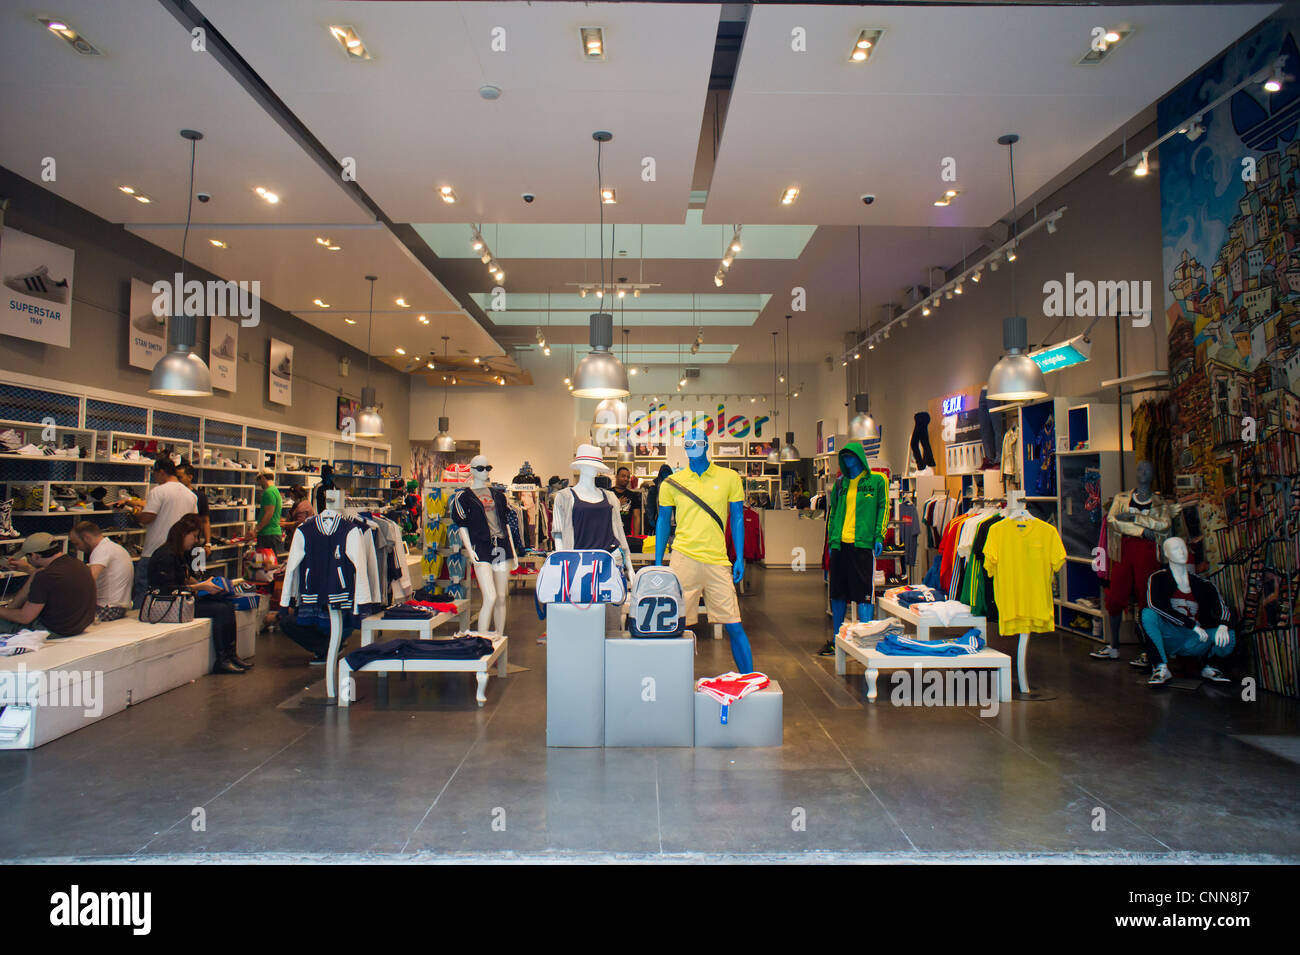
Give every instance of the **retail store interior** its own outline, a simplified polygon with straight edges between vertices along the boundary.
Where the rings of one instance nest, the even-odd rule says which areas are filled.
[[[1300,7],[1267,3],[1108,5],[317,2],[308,0],[64,0],[0,16],[0,617],[0,859],[56,860],[1292,861],[1300,860],[1300,46]]]

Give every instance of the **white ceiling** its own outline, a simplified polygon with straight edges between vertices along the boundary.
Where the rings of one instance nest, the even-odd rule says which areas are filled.
[[[617,191],[618,204],[606,207],[607,222],[681,222],[686,209],[718,24],[719,5],[699,4],[317,2],[306,0],[198,0],[205,15],[336,157],[355,157],[358,182],[394,220],[406,222],[583,222],[595,217],[597,189],[595,130],[610,130],[615,138],[603,148],[602,178]],[[349,63],[327,28],[331,23],[353,26],[372,53],[371,61]],[[583,61],[579,27],[602,26],[607,53],[605,61]],[[454,186],[460,201],[448,206],[435,193],[443,183]],[[655,182],[641,181],[642,158],[655,158]],[[484,83],[500,87],[500,99],[486,102],[477,92]],[[492,51],[495,28],[504,29],[505,51]],[[525,190],[538,196],[530,206],[520,199]]]
[[[1007,150],[995,142],[1003,132],[1021,135],[1015,152],[1017,196],[1028,196],[1278,7],[1272,5],[1038,6],[955,6],[822,7],[755,4],[751,13],[705,213],[705,221],[986,227],[1010,210]],[[1101,66],[1079,66],[1095,26],[1134,29]],[[886,29],[874,55],[866,64],[851,64],[847,57],[861,28]],[[955,158],[960,196],[944,209],[932,205],[950,185],[939,178],[943,158]],[[807,53],[791,52],[791,35],[796,26],[807,30]],[[785,208],[777,200],[791,183],[802,189],[796,204]],[[868,191],[878,198],[869,208],[859,198]]]
[[[496,343],[444,288],[386,229],[377,227],[323,230],[316,228],[246,229],[199,226],[191,229],[187,256],[195,264],[219,275],[260,282],[262,298],[365,352],[370,287],[364,276],[376,275],[373,354],[391,354],[398,345],[413,351],[443,350],[439,336],[449,334],[451,353],[491,356],[504,354]],[[132,231],[151,242],[179,254],[182,230],[174,227],[130,227]],[[331,253],[316,242],[317,237],[332,239],[341,251]],[[212,237],[228,243],[225,249],[216,248],[208,242]],[[331,307],[324,309],[312,304],[317,297]],[[397,297],[403,297],[410,308],[396,306]],[[422,313],[430,320],[427,326],[417,320]],[[358,324],[347,325],[346,318],[353,318]]]
[[[0,12],[0,164],[113,223],[172,223],[185,221],[190,149],[178,130],[191,127],[205,134],[196,151],[195,189],[212,194],[212,202],[194,205],[194,220],[259,224],[298,223],[360,223],[374,220],[266,114],[210,55],[192,51],[188,31],[155,0],[60,0],[49,12],[9,3]],[[57,15],[102,51],[99,57],[79,55],[34,18]],[[282,201],[271,206],[253,192],[258,184],[279,194]],[[118,191],[127,184],[153,198],[147,206]],[[43,158],[54,158],[57,179],[45,182],[41,176]]]

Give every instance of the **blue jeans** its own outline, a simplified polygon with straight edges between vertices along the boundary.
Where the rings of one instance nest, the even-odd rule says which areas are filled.
[[[143,556],[136,560],[132,596],[132,608],[139,609],[148,590],[148,570],[149,558]]]
[[[1214,641],[1214,631],[1209,631],[1209,640],[1201,641],[1199,635],[1192,629],[1173,624],[1151,608],[1143,608],[1140,615],[1142,625],[1162,663],[1167,665],[1171,657],[1180,656],[1199,658],[1204,664],[1212,657],[1228,657],[1235,649],[1235,633],[1229,629],[1229,639],[1226,647],[1218,647]]]

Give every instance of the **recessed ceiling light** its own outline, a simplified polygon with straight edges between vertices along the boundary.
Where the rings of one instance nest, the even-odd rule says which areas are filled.
[[[958,190],[950,189],[945,191],[945,198],[955,198],[959,194]]]
[[[428,362],[426,366],[429,370],[434,370],[435,366],[432,362]]]
[[[1121,35],[1117,32],[1113,30],[1109,30],[1104,34],[1104,38],[1107,42],[1112,44],[1120,41]]]
[[[421,323],[426,325],[429,324],[429,320],[426,315],[421,315],[417,317]]]
[[[611,187],[603,187],[600,194],[602,202],[606,204],[616,204],[616,190]]]
[[[253,191],[270,204],[275,204],[279,202],[279,195],[261,186],[257,186]]]
[[[221,240],[213,238],[209,239],[210,244],[217,248],[224,249],[228,248],[227,243]]]
[[[330,239],[323,237],[318,236],[315,240],[317,244],[323,246],[328,247],[333,244]]]
[[[349,60],[370,60],[370,55],[365,45],[353,27],[344,25],[329,26],[329,31],[339,44],[347,56]]]
[[[319,307],[323,308],[327,308],[331,307],[320,298],[313,299],[313,303]]]
[[[939,207],[945,207],[949,205],[949,201],[945,199],[939,199],[934,201],[934,206]]]
[[[781,203],[788,205],[793,204],[798,197],[800,192],[799,188],[795,186],[790,186],[785,189],[781,197]]]
[[[481,360],[480,357],[474,357],[473,362],[476,366],[477,365],[481,364]]]
[[[345,318],[345,322],[350,325],[356,325],[357,323],[355,319],[349,318]]]
[[[580,35],[584,59],[604,59],[603,29],[599,27],[580,27]]]
[[[1081,65],[1096,65],[1102,63],[1119,43],[1127,39],[1133,32],[1131,28],[1109,28],[1099,36],[1095,34],[1086,52],[1077,63]]]
[[[332,252],[341,250],[341,246],[335,245],[331,245],[326,248]]]
[[[456,203],[456,197],[453,187],[446,185],[444,185],[439,188],[439,193],[440,197],[445,203],[452,204]]]
[[[395,304],[403,308],[408,308],[410,307],[403,297],[399,297],[395,299]]]
[[[150,204],[151,200],[148,196],[142,194],[136,193],[133,197],[139,202],[146,204]]]
[[[87,40],[65,22],[57,19],[47,18],[37,18],[37,21],[66,42],[79,54],[93,56],[101,55],[99,51]]]
[[[132,187],[127,185],[123,185],[118,187],[120,191],[128,195],[134,195],[136,190]]]
[[[856,63],[866,62],[875,51],[883,31],[879,29],[863,29],[859,34],[853,45],[850,54],[850,61]]]
[[[400,346],[396,348],[396,353],[400,355],[405,355],[406,353],[405,349]]]

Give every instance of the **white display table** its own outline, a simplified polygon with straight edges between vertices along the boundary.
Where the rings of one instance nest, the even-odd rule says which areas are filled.
[[[490,668],[494,662],[498,665],[498,678],[506,678],[508,662],[508,637],[504,635],[493,635],[489,638],[493,647],[492,653],[473,660],[457,659],[435,660],[380,660],[369,663],[356,672],[377,672],[381,674],[389,672],[471,672],[476,674],[477,685],[476,700],[480,707],[486,703],[486,689]],[[351,669],[345,656],[338,664],[339,705],[347,708],[355,695]]]
[[[835,662],[837,675],[846,674],[846,658],[850,656],[865,666],[869,702],[877,698],[877,677],[880,670],[931,669],[989,669],[997,671],[999,680],[998,697],[1001,702],[1011,701],[1011,658],[1006,653],[986,648],[975,653],[956,656],[940,656],[928,655],[902,656],[885,654],[873,649],[859,647],[850,641],[837,636]]]

